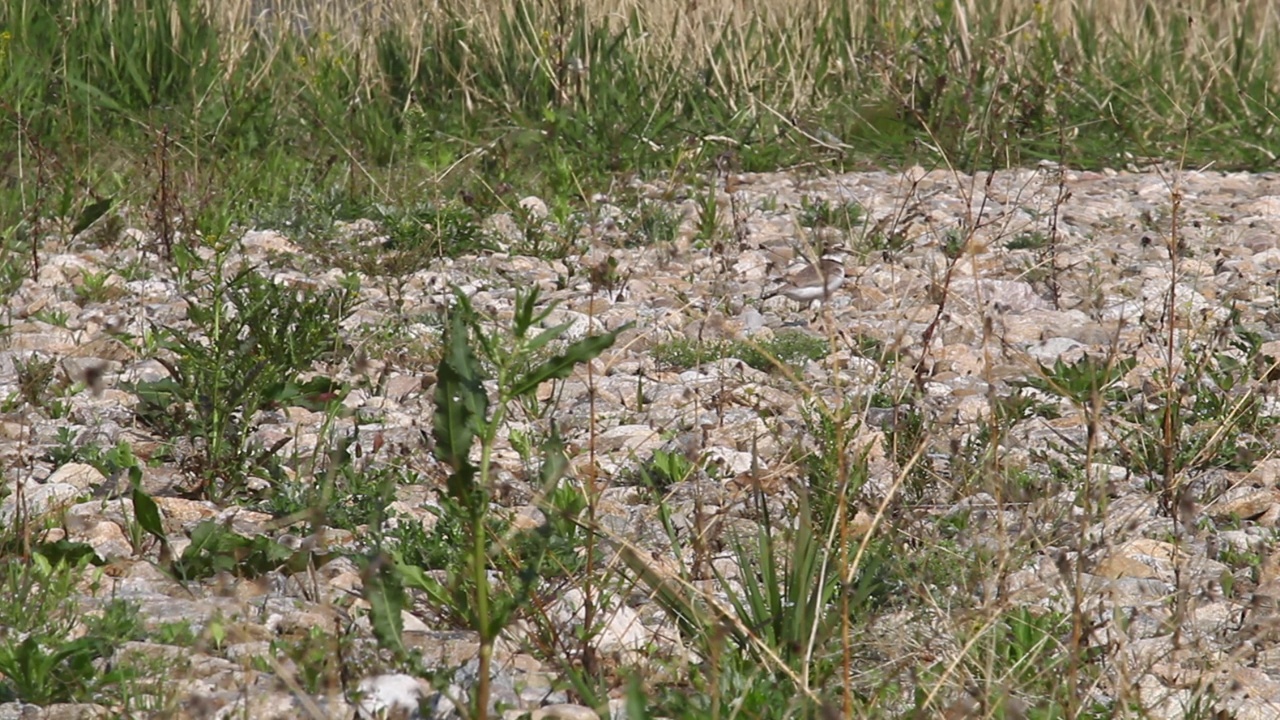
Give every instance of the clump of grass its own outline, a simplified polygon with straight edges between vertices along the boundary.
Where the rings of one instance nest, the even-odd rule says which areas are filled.
[[[1048,246],[1049,242],[1049,238],[1045,233],[1039,232],[1024,232],[1017,235],[1005,243],[1005,247],[1010,250],[1039,250]]]
[[[649,246],[672,242],[676,239],[681,220],[680,216],[669,204],[653,201],[641,201],[628,217],[625,226],[626,244],[634,246]]]
[[[493,246],[482,230],[479,216],[473,209],[457,203],[421,203],[410,207],[395,207],[381,204],[329,209],[300,223],[297,232],[303,244],[329,265],[370,275],[389,277],[402,277],[424,269],[440,258],[479,254]],[[352,220],[365,217],[375,222],[377,230],[369,236],[353,236],[334,231],[333,220]],[[322,221],[329,223],[324,227],[318,227]]]
[[[4,591],[4,601],[0,603],[0,620],[6,630],[0,634],[0,700],[44,704],[56,703],[129,701],[139,677],[139,668],[129,663],[109,663],[117,644],[138,637],[138,606],[124,601],[111,601],[98,613],[84,613],[73,597],[88,568],[88,557],[75,561],[51,560],[40,552],[24,559],[6,553],[0,559],[0,586]]]
[[[801,226],[812,229],[831,228],[848,233],[860,226],[864,218],[864,209],[857,203],[852,201],[844,202],[833,202],[825,198],[805,196],[802,200],[798,221]]]
[[[756,369],[769,372],[785,367],[794,372],[810,361],[820,360],[830,354],[830,346],[827,340],[798,329],[782,329],[769,338],[758,342],[747,340],[708,340],[698,341],[685,338],[677,338],[655,345],[651,352],[655,360],[661,364],[678,369],[686,369],[730,357],[739,359]],[[873,348],[872,342],[868,347]]]

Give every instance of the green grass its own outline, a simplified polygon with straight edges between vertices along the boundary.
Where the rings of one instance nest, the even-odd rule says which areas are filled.
[[[354,23],[341,3],[283,1],[280,15],[255,18],[233,3],[163,0],[52,5],[7,0],[0,4],[0,130],[11,170],[0,191],[6,266],[49,217],[74,225],[129,203],[143,208],[165,246],[187,218],[156,212],[157,206],[224,209],[240,221],[275,225],[388,214],[399,251],[425,242],[447,255],[471,245],[410,208],[425,201],[432,207],[512,208],[523,192],[579,203],[627,173],[694,181],[731,151],[733,167],[756,171],[810,163],[835,169],[912,162],[969,169],[1056,160],[1083,167],[1122,166],[1133,157],[1170,157],[1220,168],[1267,168],[1279,148],[1268,110],[1278,77],[1276,18],[1255,2],[1220,6],[1201,0],[1175,12],[1134,0],[1052,6],[984,0],[968,15],[961,5],[893,3],[858,9],[821,0],[792,5],[761,1],[755,14],[709,3],[685,14],[674,0],[610,8],[553,0],[501,3],[452,0],[425,11],[407,0],[383,0],[386,23]],[[285,19],[294,11],[310,17],[313,32],[306,37]],[[666,236],[662,220],[640,218],[641,233]],[[110,222],[97,241],[115,241]]]
[[[107,664],[119,642],[140,638],[138,607],[125,601],[109,601],[97,612],[87,612],[75,600],[80,584],[94,573],[86,558],[77,561],[51,560],[40,551],[24,559],[5,551],[0,557],[0,587],[5,593],[0,609],[0,699],[5,703],[16,699],[35,704],[90,702],[135,707],[129,699],[138,686],[155,683],[144,679],[144,668],[132,663]]]
[[[661,364],[676,369],[687,369],[729,357],[738,358],[755,369],[770,372],[785,368],[794,373],[802,371],[804,363],[826,357],[830,350],[829,341],[801,330],[783,329],[767,339],[757,342],[746,340],[726,341],[675,339],[658,344],[652,350],[652,356]]]

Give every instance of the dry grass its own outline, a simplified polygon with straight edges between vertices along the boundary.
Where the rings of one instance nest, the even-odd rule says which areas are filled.
[[[366,95],[384,80],[376,44],[388,30],[405,43],[410,59],[422,59],[440,45],[441,35],[465,31],[477,59],[515,43],[517,53],[539,64],[549,77],[561,82],[569,71],[591,66],[592,55],[570,56],[567,36],[582,29],[581,20],[624,34],[629,47],[659,74],[670,68],[706,71],[709,84],[723,88],[771,85],[774,96],[791,98],[797,107],[834,100],[822,90],[826,74],[872,78],[888,72],[920,77],[920,64],[938,60],[910,46],[935,29],[946,35],[945,60],[959,82],[974,65],[1003,69],[987,82],[1007,81],[1049,45],[1057,47],[1063,74],[1111,75],[1108,64],[1128,63],[1135,72],[1164,70],[1186,75],[1178,87],[1133,87],[1119,79],[1106,92],[1135,101],[1149,94],[1175,102],[1189,122],[1209,96],[1195,94],[1227,79],[1278,80],[1280,68],[1265,50],[1274,46],[1280,14],[1274,3],[1259,0],[1231,3],[1197,0],[1171,7],[1139,0],[1069,0],[1051,3],[999,0],[931,3],[904,2],[878,7],[825,0],[714,2],[667,0],[571,3],[563,0],[536,0],[514,3],[459,0],[425,3],[410,0],[352,3],[285,0],[265,9],[262,2],[200,0],[206,12],[226,35],[220,57],[229,74],[262,46],[280,49],[279,39],[302,30],[309,38],[300,56],[283,59],[307,67],[341,60]],[[462,87],[467,90],[468,66],[455,68]],[[176,12],[170,18],[174,35],[182,33]],[[831,39],[839,40],[839,53],[832,53]],[[513,32],[512,20],[526,24]]]

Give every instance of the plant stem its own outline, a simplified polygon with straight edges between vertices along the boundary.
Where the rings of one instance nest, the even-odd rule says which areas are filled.
[[[490,688],[490,670],[494,643],[498,631],[491,621],[489,609],[489,590],[486,571],[487,561],[487,530],[485,520],[488,507],[490,470],[496,431],[503,421],[505,404],[508,398],[503,397],[494,409],[493,415],[485,425],[481,443],[482,451],[477,490],[473,496],[470,513],[473,542],[470,571],[475,588],[475,622],[480,638],[478,665],[478,677],[474,699],[473,716],[474,720],[482,720],[486,717]],[[499,374],[505,380],[504,373]]]
[[[489,617],[487,580],[485,570],[485,549],[486,533],[482,513],[473,513],[473,535],[474,541],[472,563],[472,573],[475,584],[476,618],[480,636],[480,642],[478,664],[478,676],[473,714],[474,720],[482,720],[486,717],[488,702],[490,678],[490,668],[494,638],[491,631]]]

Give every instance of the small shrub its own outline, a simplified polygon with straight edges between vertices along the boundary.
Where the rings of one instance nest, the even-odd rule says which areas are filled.
[[[215,277],[209,297],[188,299],[188,317],[197,332],[158,326],[159,346],[171,355],[156,357],[170,371],[170,378],[131,386],[140,399],[136,412],[141,421],[163,436],[197,439],[195,461],[188,464],[197,477],[197,491],[220,497],[239,492],[252,469],[270,467],[275,449],[250,447],[256,412],[277,405],[299,405],[316,409],[333,407],[346,389],[322,377],[302,383],[301,376],[316,360],[340,346],[339,325],[353,309],[356,290],[354,284],[324,292],[301,291],[283,287],[247,269],[229,280]]]

